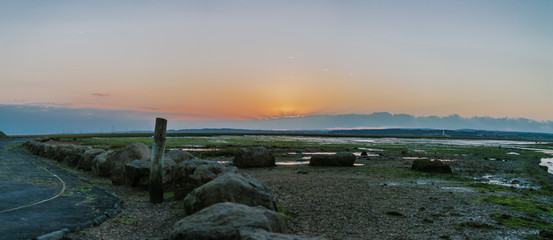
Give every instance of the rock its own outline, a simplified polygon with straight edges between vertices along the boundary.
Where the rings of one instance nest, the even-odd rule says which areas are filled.
[[[0,132],[0,139],[6,138],[10,138],[8,136],[1,131]]]
[[[234,165],[240,168],[266,167],[270,167],[275,166],[275,159],[273,155],[266,148],[262,147],[252,147],[248,148],[241,148],[236,156],[234,157],[233,162]]]
[[[308,172],[306,171],[300,170],[295,173],[299,174],[308,174]]]
[[[543,239],[553,239],[553,230],[541,230],[539,234],[539,236]]]
[[[296,240],[323,240],[326,238],[318,237],[308,238],[295,235],[293,235],[278,233],[269,232],[265,230],[258,228],[244,227],[246,228],[240,228],[239,232],[240,240]]]
[[[190,153],[186,151],[178,150],[171,150],[164,154],[164,159],[169,159],[173,160],[176,164],[179,164],[180,162],[189,160],[196,159],[196,157]]]
[[[66,148],[66,156],[64,160],[64,162],[68,165],[72,167],[77,167],[79,163],[82,159],[84,155],[85,151],[93,149],[89,146],[84,146],[68,145],[73,147]]]
[[[174,183],[174,177],[177,165],[173,159],[165,159],[164,157],[163,166],[163,175],[164,191],[169,191],[173,192],[175,184]]]
[[[140,188],[146,190],[149,188],[149,177],[151,164],[151,160],[140,160],[136,159],[125,165],[126,182],[129,186],[134,187]]]
[[[29,148],[29,149],[31,152],[32,153],[39,156],[44,156],[44,151],[46,144],[42,142],[36,141],[31,141]]]
[[[35,141],[43,143],[50,141],[50,138],[48,137],[44,137],[42,138],[36,138]]]
[[[44,147],[44,153],[43,157],[50,158],[48,159],[53,159],[56,153],[56,146],[48,144],[47,143]]]
[[[55,145],[54,154],[52,157],[52,159],[57,161],[60,162],[64,162],[66,156],[67,150],[64,148],[67,148],[67,146],[61,145]]]
[[[77,166],[78,169],[82,169],[86,171],[91,171],[92,169],[93,161],[95,157],[105,152],[105,150],[101,149],[89,149],[84,152],[82,157]]]
[[[151,152],[149,148],[145,144],[141,143],[131,143],[119,151],[113,152],[108,155],[106,164],[110,170],[110,177],[114,185],[121,185],[126,183],[125,166],[128,162],[129,163],[134,160],[143,160],[151,158]]]
[[[261,206],[270,210],[277,211],[276,202],[271,192],[264,183],[247,174],[230,173],[226,173],[219,176],[213,180],[195,189],[184,198],[184,205],[185,213],[188,215],[192,214],[211,205],[222,202],[233,202],[251,206]]]
[[[240,239],[240,229],[247,228],[262,229],[270,232],[281,233],[287,233],[286,219],[285,215],[260,207],[252,207],[241,204],[227,202],[216,204],[202,210],[193,215],[188,216],[175,223],[169,237],[170,240],[186,240],[190,239],[217,240],[227,239],[229,240]]]
[[[104,177],[109,177],[110,175],[110,170],[107,164],[107,160],[108,156],[109,155],[114,152],[111,150],[102,153],[98,155],[93,159],[92,164],[92,169],[93,173],[99,176]]]
[[[175,194],[175,199],[179,200],[183,198],[194,189],[216,178],[219,174],[229,172],[236,173],[237,169],[228,165],[206,160],[190,160],[188,161],[184,161],[178,164],[175,170],[174,176]]]
[[[136,187],[141,189],[148,190],[149,188],[149,181],[151,165],[151,159],[146,159],[144,160],[135,160],[125,165],[126,184],[132,187]],[[163,178],[164,186],[165,190],[172,190],[174,184],[170,184],[173,180],[173,173],[176,166],[175,162],[171,159],[164,159],[163,166]]]
[[[452,173],[451,167],[438,160],[421,159],[417,159],[413,161],[411,169],[414,170],[425,172],[440,173]]]
[[[316,155],[312,156],[310,161],[309,166],[354,166],[354,163],[356,159],[355,155],[352,153],[343,152],[345,153],[340,153],[333,155]]]
[[[399,212],[395,211],[389,211],[385,213],[387,214],[385,215],[387,215],[395,217],[405,217],[405,215]]]
[[[361,156],[368,156],[368,153],[366,151],[362,151],[360,155]]]

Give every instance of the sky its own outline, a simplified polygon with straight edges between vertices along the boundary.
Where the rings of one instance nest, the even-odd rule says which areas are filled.
[[[553,1],[545,0],[408,0],[374,1],[364,0],[246,1],[224,0],[180,1],[91,1],[37,0],[19,1],[0,0],[0,107],[15,116],[1,116],[0,130],[7,129],[15,134],[26,132],[24,128],[9,128],[30,117],[25,112],[36,111],[30,124],[49,125],[38,132],[55,133],[74,121],[78,128],[82,114],[103,119],[91,122],[104,129],[125,129],[125,121],[135,121],[138,128],[147,128],[156,116],[167,118],[175,129],[217,122],[221,126],[237,122],[327,115],[388,113],[444,117],[457,114],[463,117],[522,118],[545,122],[553,120]],[[48,114],[68,112],[65,119],[49,120]]]

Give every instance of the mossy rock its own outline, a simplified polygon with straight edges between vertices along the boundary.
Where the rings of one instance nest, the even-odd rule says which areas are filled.
[[[417,159],[413,161],[411,170],[415,170],[424,172],[439,173],[452,173],[451,167],[438,160],[421,159]]]
[[[0,132],[0,139],[8,138],[8,136],[1,131]]]
[[[331,155],[316,155],[312,156],[310,161],[309,166],[353,166],[356,159],[355,155],[351,153],[337,153],[339,154]]]

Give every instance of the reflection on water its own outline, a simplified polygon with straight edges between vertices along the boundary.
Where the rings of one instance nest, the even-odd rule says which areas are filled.
[[[285,166],[290,165],[300,165],[309,164],[309,161],[279,161],[275,163],[277,164],[275,165],[281,165]]]
[[[427,157],[402,157],[403,160],[417,160],[428,159]]]
[[[489,183],[504,186],[518,188],[533,188],[535,189],[537,187],[531,186],[527,183],[526,184],[516,179],[508,179],[510,180],[494,175],[484,175],[486,176],[481,177]]]
[[[540,164],[542,166],[546,166],[548,168],[548,172],[552,174],[553,174],[553,158],[542,158]]]
[[[178,150],[193,152],[204,152],[215,151],[219,151],[222,149],[216,148],[179,148]]]
[[[374,153],[370,153],[366,152],[367,155],[363,155],[366,157],[377,157],[381,155]],[[362,153],[363,152],[354,152],[353,154],[358,157],[360,157]]]
[[[377,151],[385,151],[382,149],[368,148],[358,147],[357,149],[361,150],[374,152]]]

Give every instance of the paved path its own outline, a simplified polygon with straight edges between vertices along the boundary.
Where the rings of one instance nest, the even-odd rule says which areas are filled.
[[[25,140],[17,139],[0,140],[0,240],[6,239],[32,239],[62,229],[68,229],[73,232],[99,223],[109,215],[113,215],[117,210],[120,201],[118,197],[63,169],[50,164],[45,160],[30,154],[22,149],[20,144]]]

